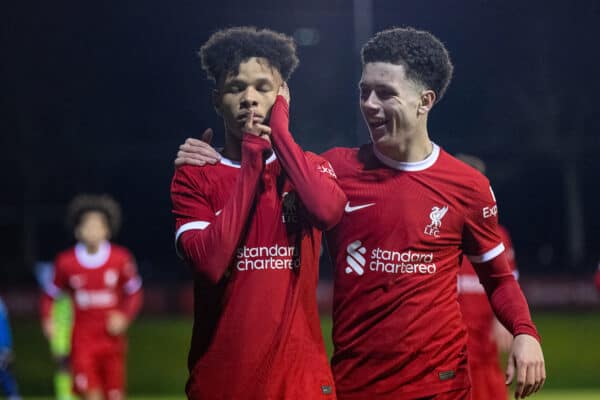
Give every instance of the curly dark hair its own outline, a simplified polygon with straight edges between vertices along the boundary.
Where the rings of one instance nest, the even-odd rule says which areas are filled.
[[[400,28],[396,27],[379,32],[362,47],[361,58],[363,65],[370,62],[386,62],[404,66],[407,78],[417,82],[434,91],[438,101],[442,98],[451,80],[453,67],[449,54],[442,42],[429,32],[420,30],[410,27]]]
[[[241,63],[253,57],[264,58],[269,62],[270,66],[277,69],[286,82],[299,63],[296,53],[296,45],[292,38],[284,34],[267,29],[259,29],[249,26],[243,26],[216,31],[201,48],[199,52],[203,68],[209,77],[218,84],[230,73],[237,73]]]
[[[93,211],[97,211],[104,214],[108,223],[110,233],[112,237],[117,234],[121,225],[121,208],[118,202],[112,196],[105,194],[100,195],[92,194],[80,194],[71,200],[67,208],[67,212],[66,223],[67,227],[70,231],[74,231],[81,221],[82,216],[87,212]]]

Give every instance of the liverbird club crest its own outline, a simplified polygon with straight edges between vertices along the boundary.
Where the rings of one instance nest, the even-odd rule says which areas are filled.
[[[430,235],[435,237],[439,237],[440,228],[442,224],[442,219],[448,211],[448,206],[441,207],[433,206],[431,212],[429,216],[431,220],[431,223],[425,227],[424,232],[425,234]]]

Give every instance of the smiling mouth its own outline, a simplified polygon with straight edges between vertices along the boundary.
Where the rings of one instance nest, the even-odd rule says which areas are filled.
[[[369,125],[372,129],[376,129],[385,126],[387,121],[383,120],[379,120],[375,121],[369,121]]]

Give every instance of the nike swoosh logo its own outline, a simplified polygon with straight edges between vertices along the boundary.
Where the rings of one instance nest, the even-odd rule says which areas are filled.
[[[352,207],[348,201],[345,207],[345,212],[350,213],[354,212],[355,211],[375,205],[375,203],[371,203],[360,205],[354,206]]]

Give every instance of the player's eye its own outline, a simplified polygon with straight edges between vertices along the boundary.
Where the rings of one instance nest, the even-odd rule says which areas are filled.
[[[265,93],[271,91],[272,91],[272,87],[269,85],[262,85],[258,87],[258,89],[259,91]]]
[[[381,90],[377,91],[377,96],[381,99],[383,100],[388,99],[395,96],[395,93],[391,91],[385,90]]]

